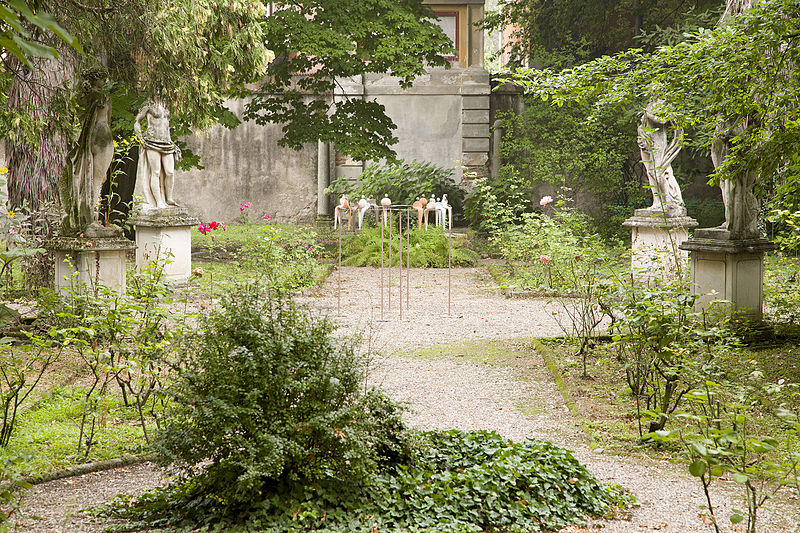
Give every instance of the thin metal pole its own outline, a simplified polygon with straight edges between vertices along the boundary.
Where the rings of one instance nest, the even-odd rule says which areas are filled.
[[[384,227],[382,223],[380,224],[381,230],[381,257],[380,280],[380,291],[381,313],[381,320],[385,319],[384,318],[384,311],[383,300],[384,292],[383,283],[384,261],[384,242],[383,244],[384,236]]]
[[[399,251],[400,255],[399,260],[400,273],[399,284],[399,317],[402,322],[402,303],[403,269],[403,245],[402,222],[402,211],[398,210],[399,228]]]
[[[448,234],[448,316],[452,315],[451,314],[451,273],[452,267],[451,260],[452,238],[452,229]]]
[[[337,315],[341,315],[341,269],[342,249],[341,242],[341,223],[338,226],[338,278],[337,301]]]
[[[410,274],[411,270],[410,259],[410,251],[411,247],[410,238],[411,233],[410,228],[410,208],[407,212],[407,259],[406,264],[407,268],[406,273],[407,292],[406,303],[406,309],[409,310],[410,292]]]
[[[391,311],[391,285],[392,267],[393,263],[392,258],[392,229],[391,210],[390,206],[388,210],[389,224],[389,263],[388,268],[389,272],[389,276],[387,288],[388,292],[388,303],[387,308],[390,313]]]

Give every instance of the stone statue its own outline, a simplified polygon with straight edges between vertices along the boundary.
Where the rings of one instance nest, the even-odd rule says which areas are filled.
[[[79,91],[79,100],[82,111],[80,118],[81,130],[77,141],[68,154],[68,162],[63,172],[60,183],[60,194],[66,215],[62,224],[62,233],[66,235],[83,233],[91,226],[100,227],[99,216],[100,198],[102,186],[106,179],[114,154],[113,137],[110,126],[111,114],[111,103],[106,86],[107,79],[107,70],[101,66],[95,66],[82,73]]]
[[[758,201],[753,193],[753,188],[757,177],[755,173],[746,169],[736,169],[734,178],[719,181],[725,213],[725,221],[719,228],[728,231],[731,239],[756,239],[761,236],[757,226],[759,207]],[[715,168],[719,168],[727,157],[732,139],[742,134],[746,129],[746,121],[735,122],[722,120],[717,125],[716,136],[711,146],[711,157]]]
[[[141,140],[141,145],[137,170],[137,180],[141,184],[146,204],[144,210],[151,210],[178,206],[173,197],[174,175],[174,164],[182,159],[180,150],[171,139],[169,127],[169,111],[159,99],[145,102],[134,121],[134,132]],[[142,133],[142,122],[147,119],[147,130]]]
[[[686,216],[686,210],[680,189],[674,175],[671,164],[680,151],[682,145],[683,131],[679,128],[675,129],[672,139],[668,139],[668,130],[673,126],[669,123],[655,114],[655,109],[661,102],[657,101],[648,105],[643,114],[638,130],[638,143],[641,150],[641,157],[646,169],[649,184],[653,194],[653,205],[647,209],[655,214],[665,214],[669,217]]]

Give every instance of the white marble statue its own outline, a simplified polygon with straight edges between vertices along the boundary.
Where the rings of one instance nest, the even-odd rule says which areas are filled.
[[[759,208],[759,203],[753,192],[756,176],[755,172],[744,169],[736,169],[734,179],[721,180],[719,184],[721,189],[726,221],[719,228],[728,231],[731,238],[736,239],[755,239],[761,236],[757,225]],[[744,132],[747,126],[745,121],[734,122],[722,120],[717,125],[716,135],[711,147],[711,157],[715,168],[720,168],[728,154],[732,140]]]
[[[340,197],[339,203],[334,209],[334,229],[343,224],[342,217],[343,211],[347,211],[348,215],[348,229],[352,228],[351,227],[351,208],[349,202],[349,198],[346,194]]]
[[[160,209],[178,206],[173,197],[174,175],[174,166],[181,158],[180,150],[171,139],[169,125],[169,110],[158,100],[145,102],[134,121],[134,132],[141,139],[141,143],[137,173],[137,179],[141,185],[146,204],[143,209],[148,210]],[[147,129],[142,132],[142,122],[147,119]]]
[[[682,148],[683,131],[657,115],[656,110],[660,103],[656,101],[649,104],[643,114],[638,130],[638,141],[641,151],[641,157],[646,169],[649,183],[653,196],[653,205],[647,209],[657,214],[665,214],[669,217],[686,216],[686,211],[680,188],[675,178],[671,164]],[[670,140],[668,131],[673,128],[675,130]]]

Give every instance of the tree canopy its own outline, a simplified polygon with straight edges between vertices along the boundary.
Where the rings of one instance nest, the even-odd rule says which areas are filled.
[[[542,68],[561,68],[574,65],[604,55],[616,53],[635,45],[638,39],[643,46],[663,40],[670,41],[680,37],[685,30],[702,25],[710,26],[719,17],[720,0],[499,0],[499,10],[485,16],[484,24],[490,31],[512,28],[507,50],[512,64],[534,66]]]
[[[4,50],[11,54],[28,67],[32,67],[29,57],[37,57],[56,58],[59,54],[54,47],[31,40],[31,34],[25,25],[35,27],[40,31],[54,35],[65,43],[80,52],[81,49],[77,39],[64,30],[50,14],[44,12],[34,13],[24,0],[8,0],[4,4],[0,4],[0,21],[2,25],[0,31],[0,51]]]
[[[586,64],[560,71],[521,68],[508,78],[522,85],[526,91],[559,104],[572,101],[591,102],[596,106],[641,106],[650,101],[663,100],[661,113],[684,126],[692,126],[700,140],[710,145],[719,121],[726,120],[733,123],[746,118],[748,125],[732,142],[730,154],[716,173],[716,179],[725,179],[744,169],[759,173],[762,188],[776,177],[787,193],[800,187],[800,122],[798,118],[800,95],[797,73],[800,68],[800,5],[791,0],[765,0],[715,29],[698,31],[679,44],[661,47],[651,53],[638,49],[631,49],[612,56],[604,56]]]
[[[320,137],[341,142],[343,150],[357,156],[386,155],[386,145],[391,143],[393,126],[381,107],[373,103],[347,101],[332,109],[311,96],[333,93],[336,76],[353,76],[368,72],[389,72],[398,76],[406,84],[425,71],[426,65],[445,65],[441,56],[449,50],[449,39],[430,19],[433,13],[418,0],[281,0],[274,2],[246,0],[35,0],[35,9],[51,13],[53,22],[79,39],[86,54],[64,49],[57,61],[72,62],[78,69],[84,63],[101,62],[109,68],[110,78],[120,91],[148,98],[162,98],[176,117],[200,128],[220,118],[220,107],[226,98],[247,96],[255,83],[263,83],[251,115],[261,121],[285,122],[283,143],[296,148],[304,142]],[[4,61],[4,71],[24,80],[26,75],[14,62]],[[47,34],[32,34],[30,42],[54,47]]]

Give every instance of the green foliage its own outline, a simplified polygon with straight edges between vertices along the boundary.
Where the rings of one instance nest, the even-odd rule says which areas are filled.
[[[665,104],[660,113],[683,127],[694,128],[696,137],[708,144],[718,135],[717,127],[723,120],[732,123],[744,120],[744,130],[731,141],[731,150],[715,174],[714,180],[736,179],[746,172],[760,176],[759,189],[764,192],[773,189],[775,183],[795,183],[800,132],[794,119],[800,88],[794,67],[800,62],[800,47],[791,45],[800,31],[797,4],[790,0],[765,0],[712,30],[701,30],[680,44],[658,48],[654,53],[633,49],[560,72],[521,70],[514,77],[528,92],[562,105],[568,102],[596,102],[598,107],[610,106],[617,109],[632,105],[641,108],[645,103],[661,99]]]
[[[386,500],[380,516],[391,518],[396,530],[477,531],[497,530],[506,531],[533,531],[557,529],[579,521],[583,517],[605,514],[620,498],[618,491],[602,485],[567,451],[549,443],[530,440],[524,443],[515,443],[490,432],[483,431],[468,433],[453,431],[424,433],[417,460],[418,468],[401,469],[395,479],[388,479],[383,489]]]
[[[317,260],[319,248],[315,243],[316,234],[313,230],[291,231],[278,226],[266,225],[259,227],[260,231],[256,238],[247,240],[235,253],[236,260],[244,270],[254,273],[257,279],[264,282],[273,290],[297,290],[315,285],[320,278],[322,268]]]
[[[630,500],[621,495],[619,488],[602,485],[567,451],[545,442],[532,441],[515,443],[490,432],[464,432],[453,430],[418,434],[410,459],[394,468],[385,468],[368,483],[354,484],[343,481],[320,480],[310,485],[297,485],[265,491],[253,505],[249,517],[222,521],[216,516],[207,516],[205,521],[213,531],[267,531],[278,533],[313,531],[333,533],[383,531],[397,533],[432,531],[459,533],[490,531],[522,532],[552,530],[580,522],[586,517],[609,514],[615,505],[623,505]],[[144,518],[137,526],[170,525],[170,521],[157,519],[158,513],[175,507],[192,487],[187,485],[182,489],[158,490],[133,502],[118,500],[110,512],[117,515]],[[171,513],[173,520],[192,513],[185,508]],[[184,521],[181,525],[188,530],[197,522]]]
[[[380,103],[368,99],[346,98],[331,106],[329,102],[318,98],[307,98],[307,94],[324,95],[338,90],[336,78],[350,78],[369,73],[390,74],[397,77],[402,87],[408,88],[415,77],[424,73],[427,68],[450,65],[444,58],[453,49],[450,41],[432,20],[433,12],[419,0],[314,0],[316,1],[277,2],[272,15],[263,19],[264,41],[279,59],[270,64],[269,75],[246,109],[245,118],[261,123],[284,124],[281,145],[299,149],[306,143],[315,141],[336,142],[337,149],[359,160],[393,159],[395,155],[389,147],[398,141],[392,134],[394,126]]]
[[[524,112],[520,115],[510,114],[503,116],[503,133],[502,160],[518,175],[530,180],[532,185],[545,184],[570,187],[574,194],[588,194],[604,203],[613,202],[633,205],[641,196],[642,187],[630,172],[627,164],[631,154],[638,152],[636,143],[635,114],[608,109],[594,110],[590,104],[575,104],[555,107],[538,99],[527,98]],[[626,197],[633,194],[633,201]],[[636,186],[630,187],[635,180]]]
[[[676,416],[688,423],[686,430],[660,433],[657,437],[663,439],[678,439],[685,445],[690,463],[688,471],[702,483],[707,502],[707,509],[716,531],[720,531],[717,521],[709,488],[714,478],[728,476],[741,487],[748,512],[734,510],[729,519],[734,525],[747,519],[746,532],[755,533],[759,510],[782,485],[797,484],[798,453],[790,451],[789,461],[783,461],[777,451],[790,443],[786,433],[780,440],[768,435],[755,434],[754,406],[768,406],[787,384],[782,379],[777,383],[764,382],[762,373],[756,370],[752,372],[736,386],[725,386],[708,378],[697,388],[686,394],[688,411]],[[779,407],[774,414],[795,432],[797,428],[796,412]]]
[[[140,278],[155,278],[135,284],[131,292],[134,297],[122,294],[103,286],[88,288],[79,284],[63,295],[52,292],[43,292],[39,305],[39,326],[46,330],[47,335],[30,335],[31,344],[71,348],[87,375],[76,454],[88,457],[96,441],[95,435],[103,415],[101,406],[110,393],[110,388],[117,384],[125,405],[135,407],[145,440],[149,441],[147,425],[159,404],[163,405],[163,386],[165,361],[173,340],[182,334],[181,315],[168,308],[169,300],[159,298],[164,273],[147,270],[140,274]]]
[[[461,235],[454,238],[449,245],[447,235],[439,228],[429,227],[429,229],[419,231],[412,229],[410,237],[410,266],[416,268],[421,267],[444,268],[448,267],[448,246],[452,266],[474,266],[479,255],[469,248],[470,244],[466,236]],[[383,264],[388,267],[391,253],[393,266],[398,266],[402,260],[404,267],[408,265],[407,255],[409,250],[407,242],[408,235],[404,226],[403,240],[401,244],[399,232],[395,229],[392,236],[390,253],[389,228],[383,230],[383,242],[381,242],[381,228],[365,228],[344,245],[342,264],[349,266],[381,266],[381,251],[383,251]]]
[[[3,23],[4,28],[0,33],[0,50],[8,51],[28,67],[33,67],[29,59],[31,57],[58,58],[58,53],[56,48],[32,40],[29,29],[31,25],[49,35],[54,36],[73,48],[78,52],[83,52],[77,39],[64,30],[50,14],[40,11],[36,14],[25,0],[7,0],[0,8],[0,19]]]
[[[628,276],[616,282],[616,296],[606,304],[615,320],[612,330],[616,358],[622,365],[631,394],[635,398],[640,437],[649,439],[666,426],[670,414],[677,410],[685,395],[703,380],[702,367],[740,343],[723,321],[715,325],[706,321],[706,316],[693,310],[698,295],[692,293],[689,281],[678,276],[665,281],[657,278],[644,282]],[[650,420],[647,430],[642,428],[642,420]]]
[[[800,325],[800,267],[796,259],[792,259],[778,252],[775,256],[768,257],[764,277],[764,291],[765,313],[780,332],[792,334],[797,332]]]
[[[355,205],[360,198],[371,198],[379,202],[386,194],[396,205],[411,205],[417,198],[434,196],[440,198],[446,193],[448,202],[453,208],[454,216],[458,216],[462,211],[464,199],[464,191],[453,181],[453,169],[441,167],[429,162],[415,161],[401,161],[397,163],[382,164],[371,163],[358,178],[355,182],[345,178],[338,178],[331,183],[329,190],[332,197],[337,198],[345,194],[349,195],[351,205]]]
[[[503,228],[491,238],[494,247],[507,262],[512,278],[511,285],[521,289],[548,292],[568,292],[575,288],[574,267],[585,259],[591,264],[611,261],[613,256],[597,234],[591,233],[589,217],[567,206],[565,200],[559,200],[551,217],[543,212],[527,213],[522,216],[523,223],[519,226],[510,225]],[[543,211],[550,212],[553,207],[544,207]]]
[[[363,480],[376,469],[382,431],[379,416],[392,415],[380,409],[366,409],[366,404],[377,405],[362,392],[364,370],[352,340],[334,339],[332,325],[296,307],[292,301],[275,296],[264,297],[251,287],[229,295],[222,300],[220,308],[209,316],[195,339],[190,340],[174,369],[176,382],[169,392],[172,402],[167,421],[154,446],[161,463],[174,465],[193,476],[185,510],[199,520],[204,515],[235,516],[259,500],[261,493],[281,485],[334,479]]]
[[[709,20],[704,10],[718,10],[719,2],[712,0],[692,0],[688,2],[677,0],[575,0],[559,2],[550,2],[539,0],[500,0],[498,12],[487,14],[483,23],[490,31],[513,28],[506,49],[514,65],[534,65],[549,68],[561,68],[571,66],[604,55],[611,54],[632,46],[634,40],[644,32],[643,44],[660,45],[669,40],[661,29],[677,25],[688,31]]]
[[[15,514],[19,511],[21,499],[19,489],[31,489],[30,483],[20,479],[19,468],[19,464],[26,459],[23,457],[7,456],[0,459],[0,533],[17,530],[11,523]]]
[[[472,227],[477,230],[485,233],[494,234],[511,225],[521,223],[524,214],[532,210],[530,187],[530,181],[518,175],[512,167],[504,166],[496,176],[476,178],[473,182],[473,187],[466,199],[465,206],[465,213]]]
[[[30,339],[31,343],[18,348],[9,344],[13,339],[5,338],[0,340],[0,389],[0,410],[2,410],[2,426],[0,426],[0,449],[8,446],[17,421],[18,414],[22,405],[39,384],[43,376],[54,362],[58,360],[60,353],[55,341],[58,334],[55,330],[51,330],[48,335],[42,337],[31,335]]]
[[[587,104],[555,107],[536,99],[528,98],[522,114],[508,113],[501,115],[503,140],[501,148],[502,167],[496,176],[475,181],[475,186],[467,200],[468,218],[476,229],[493,232],[510,223],[519,223],[522,213],[533,211],[532,190],[544,184],[559,187],[569,187],[575,197],[591,197],[597,203],[589,209],[597,225],[605,227],[616,222],[607,220],[611,213],[606,210],[613,205],[624,205],[626,216],[630,215],[630,208],[639,206],[646,192],[632,171],[630,156],[637,150],[633,115],[629,112],[618,112],[607,109],[598,111]],[[607,234],[617,233],[617,226]]]

